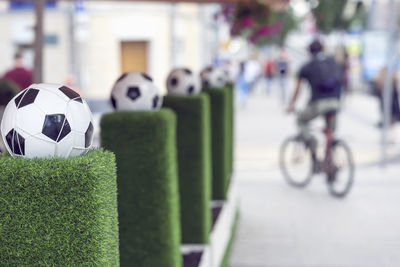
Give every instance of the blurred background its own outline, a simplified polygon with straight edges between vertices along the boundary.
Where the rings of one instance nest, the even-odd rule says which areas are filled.
[[[241,218],[231,257],[231,266],[239,267],[280,266],[400,266],[400,214],[398,206],[400,202],[400,134],[397,129],[400,116],[398,93],[399,45],[398,40],[400,0],[334,0],[152,1],[42,1],[9,0],[0,2],[0,72],[2,76],[17,65],[33,71],[33,80],[37,82],[64,83],[80,91],[88,100],[97,122],[102,113],[110,111],[108,100],[112,86],[121,73],[131,70],[142,71],[151,74],[156,85],[164,90],[167,76],[172,68],[184,66],[198,72],[208,65],[228,67],[232,80],[238,79],[241,62],[245,67],[245,79],[251,85],[244,91],[237,87],[236,102],[236,139],[235,178],[238,183],[241,200]],[[326,52],[332,55],[343,70],[342,112],[339,119],[337,135],[346,140],[352,149],[356,169],[355,182],[352,190],[346,198],[340,200],[330,197],[322,178],[316,178],[308,188],[300,191],[289,187],[284,181],[279,169],[278,158],[280,146],[285,137],[296,133],[295,117],[286,114],[285,110],[300,67],[309,59],[308,46],[315,37],[323,41]],[[299,110],[306,105],[309,94],[307,86],[303,85],[305,89],[300,96]],[[317,119],[316,126],[323,125]]]

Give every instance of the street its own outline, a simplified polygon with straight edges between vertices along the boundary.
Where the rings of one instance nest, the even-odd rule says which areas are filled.
[[[378,101],[374,97],[359,93],[355,93],[345,99],[343,111],[340,116],[337,136],[344,139],[351,147],[356,166],[355,181],[352,189],[346,199],[337,199],[330,196],[323,176],[315,176],[310,185],[303,189],[291,188],[284,180],[278,167],[278,155],[279,147],[284,138],[296,132],[294,116],[285,114],[276,92],[268,96],[262,90],[258,90],[250,97],[246,106],[237,105],[235,176],[238,183],[240,195],[240,220],[231,258],[231,267],[279,267],[312,266],[318,267],[393,266],[400,266],[400,213],[399,209],[400,197],[400,135],[392,136],[388,151],[389,159],[385,168],[381,167],[380,130],[375,126],[379,119]],[[321,131],[323,125],[321,119],[314,127],[321,143],[323,141]],[[303,93],[302,105],[306,97]]]

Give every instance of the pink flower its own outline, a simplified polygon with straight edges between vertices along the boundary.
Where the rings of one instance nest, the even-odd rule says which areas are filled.
[[[261,37],[266,37],[279,33],[281,30],[282,25],[281,23],[277,23],[273,25],[266,25],[261,27],[257,30],[250,36],[249,41],[253,43],[257,42],[257,40]]]
[[[279,33],[282,29],[282,23],[279,22],[275,24],[271,27],[271,33],[274,34]]]
[[[281,23],[277,23],[273,25],[268,25],[260,27],[256,32],[257,35],[262,36],[266,36],[278,33],[281,29]]]
[[[250,37],[249,41],[250,39],[250,42],[254,44],[255,43],[256,43],[259,37],[260,36],[258,36],[254,34]]]
[[[254,18],[247,16],[249,17],[246,17],[242,18],[241,23],[242,27],[251,27],[255,25],[255,21]]]
[[[231,27],[231,35],[233,35],[234,36],[239,34],[240,32],[241,27],[240,27],[239,23],[235,22]]]

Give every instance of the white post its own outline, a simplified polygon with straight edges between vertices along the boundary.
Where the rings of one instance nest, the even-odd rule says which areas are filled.
[[[69,37],[69,59],[70,67],[69,65],[70,75],[72,75],[77,81],[79,80],[77,76],[78,74],[79,76],[78,67],[78,59],[77,48],[75,38],[76,23],[75,22],[75,4],[76,3],[73,2],[69,3],[69,5],[67,14],[68,14],[69,29],[68,33]],[[80,89],[79,85],[78,88]]]
[[[177,66],[178,62],[177,61],[177,38],[176,34],[177,30],[177,10],[176,3],[171,3],[170,16],[170,40],[171,50],[170,48],[171,56],[171,69]]]
[[[43,57],[44,41],[43,22],[44,14],[45,0],[35,0],[35,10],[36,22],[35,29],[34,52],[34,62],[33,79],[35,83],[39,83],[43,81]]]
[[[202,69],[205,65],[210,63],[209,60],[209,53],[210,51],[209,46],[209,42],[207,26],[206,14],[206,8],[204,4],[198,4],[199,9],[198,10],[198,17],[200,25],[200,31],[201,49],[200,53],[201,53],[200,57],[202,61],[201,62]]]

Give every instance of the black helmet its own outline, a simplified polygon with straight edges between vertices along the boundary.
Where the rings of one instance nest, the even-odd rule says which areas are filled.
[[[309,46],[309,51],[312,55],[316,55],[317,54],[323,50],[323,47],[321,43],[318,39],[314,40]]]

